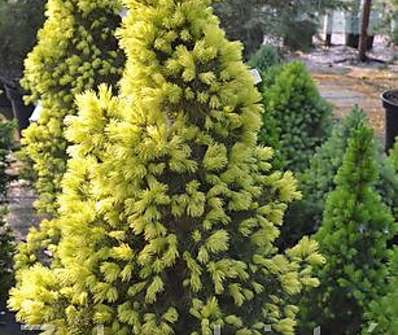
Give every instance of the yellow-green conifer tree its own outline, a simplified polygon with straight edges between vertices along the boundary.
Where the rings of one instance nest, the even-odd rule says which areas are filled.
[[[76,106],[74,102],[74,96],[103,82],[114,84],[118,81],[122,70],[123,58],[122,53],[118,49],[118,44],[114,34],[120,23],[119,11],[121,7],[118,0],[48,0],[46,13],[47,19],[38,36],[38,44],[29,55],[25,63],[25,71],[22,83],[24,87],[29,93],[28,101],[34,103],[41,103],[42,111],[38,122],[31,125],[24,133],[22,156],[33,166],[35,177],[35,185],[39,196],[37,207],[40,212],[53,214],[56,207],[56,197],[60,190],[61,180],[66,168],[67,155],[66,150],[68,144],[64,136],[64,116],[77,113]]]
[[[90,92],[78,97],[79,116],[69,118],[68,139],[76,144],[69,149],[72,155],[64,180],[57,225],[61,230],[60,242],[51,248],[53,255],[50,264],[38,262],[18,272],[18,285],[12,292],[11,305],[20,320],[29,323],[47,323],[56,327],[58,334],[91,334],[97,325],[103,325],[106,335],[167,335],[171,334],[210,335],[218,325],[224,334],[263,335],[270,326],[274,334],[291,335],[295,333],[297,307],[293,302],[302,291],[318,285],[318,280],[312,276],[312,268],[324,262],[314,241],[307,238],[281,255],[274,246],[287,204],[299,196],[293,174],[274,171],[271,165],[272,149],[256,146],[261,117],[260,96],[246,66],[241,62],[241,44],[227,41],[210,7],[211,0],[125,0],[130,12],[120,33],[122,43],[128,58],[120,97],[112,97],[111,91],[102,85],[98,94]],[[32,259],[28,256],[18,258],[19,263],[29,263]]]

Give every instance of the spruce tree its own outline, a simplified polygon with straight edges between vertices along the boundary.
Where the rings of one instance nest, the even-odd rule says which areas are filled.
[[[38,193],[37,209],[44,213],[54,214],[56,203],[55,199],[61,188],[61,180],[66,168],[67,155],[66,150],[68,144],[64,136],[64,116],[76,113],[76,106],[74,102],[74,96],[103,82],[116,84],[121,74],[123,61],[122,53],[118,51],[118,45],[114,33],[120,22],[119,12],[121,7],[119,1],[101,0],[88,1],[84,0],[49,0],[47,5],[46,20],[43,28],[38,35],[38,44],[28,56],[25,62],[25,70],[22,85],[29,93],[28,102],[41,104],[42,111],[38,122],[31,125],[24,133],[23,143],[24,147],[22,155],[29,164],[33,164],[35,175],[35,186]]]
[[[210,7],[211,0],[127,0],[126,5],[130,10],[120,35],[128,60],[121,86],[121,96],[116,98],[104,85],[97,95],[93,92],[78,97],[79,116],[69,118],[68,138],[76,144],[70,150],[72,155],[60,200],[60,214],[55,222],[61,229],[60,242],[52,249],[53,257],[49,265],[39,262],[18,273],[19,284],[12,292],[11,307],[18,312],[18,318],[29,323],[45,322],[56,326],[60,334],[90,334],[97,324],[103,324],[107,334],[161,335],[173,334],[210,335],[218,325],[224,334],[261,335],[269,324],[275,334],[291,335],[295,333],[297,307],[293,302],[303,290],[320,284],[312,275],[313,267],[324,263],[315,242],[307,238],[281,255],[274,246],[287,204],[299,196],[293,174],[273,171],[271,164],[272,149],[256,146],[261,114],[260,98],[247,67],[242,62],[240,44],[227,41]],[[30,261],[21,257],[19,262]]]
[[[276,143],[272,138],[277,135],[279,145],[275,149],[280,153],[281,159],[284,163],[286,168],[298,172],[302,172],[308,167],[310,158],[313,156],[317,147],[322,144],[328,134],[331,117],[331,107],[320,95],[316,86],[304,64],[299,62],[293,62],[283,66],[280,71],[275,72],[274,83],[269,87],[265,89],[263,94],[264,102],[263,126],[261,132],[262,144],[267,145],[272,145]]]
[[[344,154],[347,149],[349,140],[355,131],[364,126],[368,126],[368,122],[366,114],[358,108],[354,108],[346,118],[337,122],[332,129],[330,136],[324,144],[318,148],[315,154],[311,159],[309,168],[299,176],[299,188],[302,192],[303,196],[301,200],[294,202],[289,208],[286,215],[285,223],[281,229],[281,237],[279,245],[285,248],[293,245],[304,236],[316,233],[322,221],[322,217],[325,207],[325,202],[328,194],[336,189],[336,184],[335,177],[343,162]],[[376,183],[376,189],[383,199],[384,203],[392,210],[394,217],[398,219],[398,176],[390,160],[386,158],[381,149],[381,145],[377,142],[378,149],[376,162],[380,173],[379,177]]]
[[[327,264],[319,272],[321,284],[313,293],[308,300],[304,319],[310,320],[321,326],[324,334],[359,334],[366,320],[369,304],[376,299],[385,295],[388,280],[389,268],[387,262],[392,253],[387,244],[394,236],[397,230],[394,220],[390,212],[375,189],[378,173],[377,159],[372,130],[363,126],[355,130],[336,178],[336,189],[328,196],[322,224],[319,230],[315,235],[315,239],[319,242],[321,252],[327,259]]]
[[[264,45],[252,55],[249,61],[249,65],[254,68],[255,68],[261,73],[267,72],[271,67],[280,65],[283,61],[283,55],[280,49],[271,45]]]

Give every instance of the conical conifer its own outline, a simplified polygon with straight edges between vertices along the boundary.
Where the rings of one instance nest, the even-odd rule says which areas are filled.
[[[376,153],[372,130],[363,126],[355,131],[351,140],[336,178],[336,188],[328,197],[321,227],[315,237],[320,245],[320,249],[327,259],[327,264],[319,272],[321,283],[320,287],[314,290],[307,302],[307,320],[315,321],[311,326],[320,325],[324,334],[359,334],[366,321],[366,314],[372,301],[385,295],[388,281],[389,269],[387,263],[392,251],[388,247],[388,243],[394,236],[397,230],[394,220],[390,212],[375,189],[375,185],[378,177],[378,169],[376,161]]]
[[[317,147],[323,143],[328,134],[331,121],[331,107],[320,95],[314,82],[304,64],[299,62],[293,62],[276,68],[274,67],[265,79],[265,85],[271,85],[263,88],[263,99],[265,110],[263,117],[263,124],[260,136],[262,145],[277,145],[278,161],[282,161],[286,168],[298,172],[302,172],[308,167],[310,159],[314,154]]]
[[[70,149],[72,155],[60,202],[60,214],[56,222],[61,231],[59,243],[52,248],[53,257],[49,266],[39,262],[18,273],[19,284],[12,292],[11,307],[18,312],[18,318],[29,323],[45,322],[56,326],[60,334],[70,334],[78,329],[82,334],[90,334],[100,323],[108,334],[165,335],[173,334],[210,335],[220,326],[223,334],[260,335],[270,326],[275,334],[291,335],[295,333],[297,307],[293,302],[303,290],[320,284],[312,275],[313,268],[324,262],[315,242],[307,238],[284,254],[279,254],[274,246],[287,204],[299,196],[292,174],[271,170],[272,149],[256,146],[261,114],[260,98],[248,69],[241,61],[241,45],[226,40],[208,0],[126,0],[126,6],[130,11],[120,35],[128,60],[121,86],[121,96],[116,99],[104,85],[96,96],[92,91],[78,98],[80,114],[69,121],[68,138],[76,144]],[[19,262],[29,262],[28,258],[20,257]]]
[[[66,115],[76,114],[77,110],[74,100],[75,95],[83,92],[88,89],[97,87],[102,82],[113,84],[117,83],[123,68],[123,57],[114,34],[120,23],[119,11],[121,7],[119,1],[103,0],[48,0],[46,13],[47,19],[38,36],[38,44],[29,55],[25,63],[25,71],[22,83],[30,95],[27,100],[41,105],[42,109],[39,119],[24,132],[22,157],[33,166],[35,174],[35,184],[39,197],[36,204],[39,211],[46,213],[53,214],[56,207],[56,196],[60,191],[61,180],[66,168],[67,155],[66,150],[68,144],[64,136],[64,125],[63,121]]]
[[[353,135],[359,128],[368,126],[368,122],[365,112],[355,107],[346,118],[336,123],[332,130],[331,135],[323,145],[317,149],[316,154],[311,158],[309,168],[299,176],[299,187],[303,194],[302,199],[294,203],[289,207],[283,227],[280,242],[280,246],[287,247],[293,245],[304,236],[316,233],[321,223],[327,197],[329,193],[335,190],[336,186],[336,182],[335,177],[343,162],[344,155],[348,147],[348,142]],[[377,143],[378,149],[376,162],[379,170],[379,177],[375,185],[376,189],[383,199],[383,201],[391,210],[395,218],[398,218],[398,177],[390,160],[385,155],[379,147],[382,147]]]

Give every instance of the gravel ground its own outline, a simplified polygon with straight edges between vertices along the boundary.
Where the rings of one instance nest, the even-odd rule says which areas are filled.
[[[306,54],[299,53],[292,56],[293,59],[298,59],[304,62],[311,72],[318,85],[321,95],[327,99],[334,107],[336,117],[343,117],[356,105],[363,109],[368,115],[371,124],[380,138],[384,138],[385,115],[380,99],[380,95],[384,91],[398,86],[398,48],[389,46],[384,38],[376,38],[374,48],[368,55],[370,60],[366,63],[358,63],[357,58],[357,50],[338,44],[328,48],[317,47],[313,51]],[[343,35],[336,35],[334,39],[334,43],[343,43]]]
[[[34,192],[31,187],[30,184],[22,180],[23,181],[14,181],[11,185],[8,191],[9,205],[9,211],[8,222],[14,230],[17,241],[24,241],[30,228],[37,225],[41,219],[41,217],[36,215],[33,207],[33,203],[36,198]]]
[[[15,181],[12,182],[8,191],[9,207],[9,213],[7,221],[14,230],[17,242],[24,241],[30,228],[37,225],[41,218],[35,214],[33,207],[33,203],[36,198],[29,184],[24,181]],[[4,312],[0,312],[0,335],[34,335],[39,334],[39,332],[22,330],[22,326],[16,322],[13,314],[8,312],[9,311]]]

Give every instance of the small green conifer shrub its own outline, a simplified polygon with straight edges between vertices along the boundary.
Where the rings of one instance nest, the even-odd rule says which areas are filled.
[[[255,52],[251,57],[249,61],[250,66],[257,69],[260,73],[264,73],[270,68],[274,66],[279,65],[283,62],[283,56],[280,50],[275,47],[271,45],[262,45],[260,49]]]
[[[367,115],[361,110],[355,107],[350,114],[344,119],[337,122],[332,129],[330,136],[324,144],[317,149],[316,153],[310,161],[310,166],[304,173],[299,176],[299,187],[303,194],[303,198],[290,205],[286,214],[285,223],[281,229],[280,247],[285,248],[293,245],[304,236],[316,233],[322,221],[322,216],[324,211],[326,198],[330,192],[334,191],[336,186],[335,177],[343,162],[344,153],[347,149],[349,140],[355,131],[364,126],[368,125]],[[375,187],[385,203],[391,210],[395,218],[398,218],[398,177],[389,158],[387,160],[379,145],[377,142],[378,149],[376,161],[380,174]]]
[[[316,148],[323,143],[328,134],[331,122],[331,106],[321,97],[315,84],[304,64],[299,62],[293,62],[282,66],[280,70],[275,73],[276,75],[274,79],[270,81],[272,85],[263,90],[263,98],[264,108],[262,133],[264,133],[262,144],[267,145],[275,145],[274,136],[278,138],[278,145],[275,149],[280,155],[285,167],[296,172],[302,172],[308,167],[310,158],[314,155]]]
[[[373,130],[363,125],[354,131],[336,178],[336,188],[328,195],[322,224],[315,237],[320,246],[320,250],[327,259],[326,266],[319,270],[321,285],[310,293],[303,315],[305,321],[312,320],[307,325],[320,325],[329,334],[359,334],[366,324],[369,307],[371,302],[386,295],[390,270],[388,263],[393,249],[388,247],[388,243],[396,235],[397,227],[391,212],[383,202],[375,187],[379,172]]]

